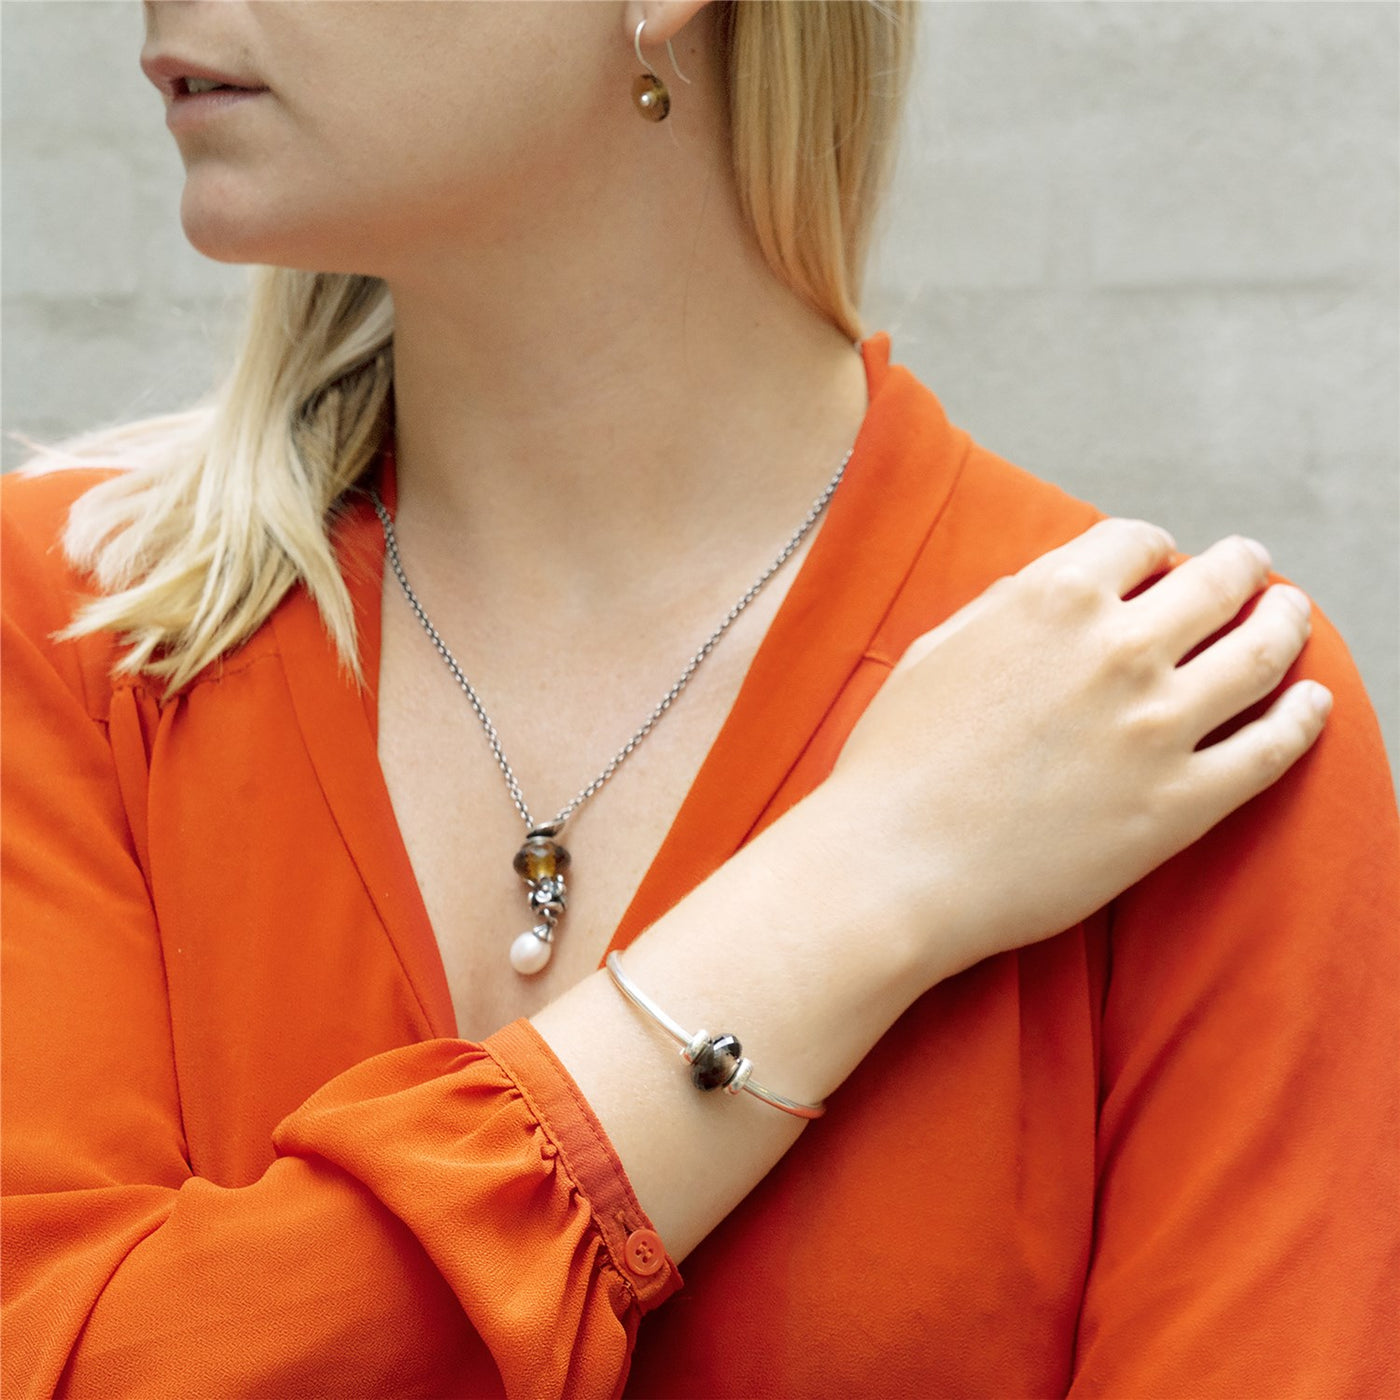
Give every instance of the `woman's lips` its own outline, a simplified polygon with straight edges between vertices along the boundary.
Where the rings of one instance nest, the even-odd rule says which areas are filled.
[[[267,90],[228,86],[197,93],[184,91],[181,84],[167,102],[166,125],[172,131],[182,129],[218,116],[249,101],[268,95]]]
[[[166,99],[169,113],[177,106],[184,106],[212,97],[234,98],[264,93],[268,90],[255,77],[222,72],[199,61],[172,54],[142,52],[140,66],[147,77]],[[190,82],[207,89],[210,83],[219,84],[219,88],[201,92],[190,92]],[[211,105],[198,110],[214,110]]]

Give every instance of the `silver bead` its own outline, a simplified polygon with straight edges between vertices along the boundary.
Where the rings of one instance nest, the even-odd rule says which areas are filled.
[[[529,891],[528,898],[531,910],[551,923],[558,920],[563,914],[567,906],[567,891],[564,881],[557,877],[546,877],[532,883]]]
[[[742,1091],[753,1072],[753,1062],[744,1056],[738,1062],[733,1074],[724,1087],[727,1093],[736,1095]]]

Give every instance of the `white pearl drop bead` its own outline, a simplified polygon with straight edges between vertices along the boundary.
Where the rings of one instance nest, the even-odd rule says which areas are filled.
[[[531,929],[519,934],[512,944],[509,956],[512,969],[523,975],[531,975],[539,972],[549,963],[552,953],[552,945],[538,938]]]

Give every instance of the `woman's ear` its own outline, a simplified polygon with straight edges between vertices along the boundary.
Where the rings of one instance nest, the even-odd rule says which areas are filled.
[[[661,44],[674,39],[687,24],[708,4],[710,0],[628,0],[622,9],[625,34],[629,44],[633,41],[639,24],[646,23],[641,37],[643,48]]]

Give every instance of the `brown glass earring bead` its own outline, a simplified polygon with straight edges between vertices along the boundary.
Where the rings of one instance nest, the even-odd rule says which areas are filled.
[[[634,104],[641,115],[649,121],[658,122],[666,119],[670,110],[669,92],[665,85],[655,74],[645,72],[637,75],[633,82],[632,93]]]

